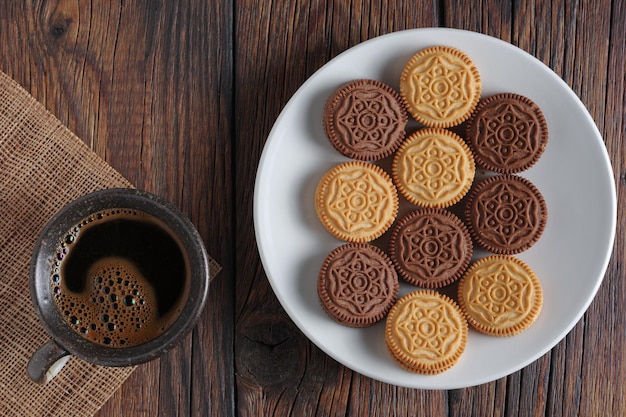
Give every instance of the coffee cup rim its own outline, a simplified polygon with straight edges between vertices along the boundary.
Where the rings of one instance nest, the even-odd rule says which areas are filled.
[[[131,366],[152,360],[172,349],[195,325],[204,307],[208,292],[210,274],[209,261],[203,240],[195,227],[185,214],[168,201],[152,193],[130,188],[111,188],[97,191],[87,194],[72,201],[60,209],[44,226],[35,245],[30,266],[30,291],[32,303],[42,325],[55,342],[71,354],[96,365],[111,366]],[[188,298],[181,312],[168,329],[157,337],[145,343],[127,347],[109,347],[92,342],[79,335],[63,318],[55,303],[51,289],[50,281],[55,255],[60,241],[71,228],[89,215],[112,208],[140,210],[158,218],[175,233],[188,256],[191,278]]]

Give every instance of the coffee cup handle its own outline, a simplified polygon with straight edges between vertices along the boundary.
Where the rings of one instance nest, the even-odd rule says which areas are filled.
[[[67,362],[71,354],[52,339],[39,348],[30,359],[27,366],[28,377],[33,381],[40,384],[45,384],[55,377]]]

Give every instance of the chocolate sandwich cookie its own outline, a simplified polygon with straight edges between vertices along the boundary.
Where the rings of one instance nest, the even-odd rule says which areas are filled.
[[[548,140],[548,130],[546,121],[541,110],[538,105],[528,98],[521,95],[510,93],[503,93],[490,96],[481,100],[466,125],[466,138],[478,165],[498,173],[518,173],[527,169],[536,163],[546,148]]]
[[[460,124],[468,118],[478,103],[482,87],[479,72],[470,58],[463,52],[454,48],[443,46],[434,46],[422,50],[415,54],[404,67],[400,80],[400,93],[407,108],[414,118],[426,126],[447,128]]]
[[[462,276],[470,262],[473,249],[472,242],[467,228],[459,218],[445,209],[422,209],[413,211],[402,218],[394,227],[392,231],[389,248],[390,255],[398,272],[402,278],[413,285],[426,288],[439,288],[450,284]]]
[[[539,315],[543,304],[543,294],[540,282],[530,267],[520,259],[509,256],[493,255],[481,259],[472,265],[460,280],[458,290],[458,298],[460,306],[469,323],[476,329],[483,333],[496,336],[510,336],[521,333],[533,324]]]
[[[399,95],[393,88],[379,81],[363,79],[347,83],[335,91],[327,101],[324,110],[323,117],[324,129],[329,140],[333,147],[346,156],[350,158],[366,161],[375,161],[391,155],[400,145],[405,136],[405,128],[408,118],[406,111]]]
[[[381,249],[366,243],[350,243],[341,246],[331,252],[325,259],[318,275],[317,289],[319,298],[322,306],[328,315],[340,324],[353,327],[363,327],[371,325],[383,319],[397,299],[399,288],[398,277],[388,256]]]
[[[530,248],[541,236],[546,225],[548,213],[546,203],[538,189],[527,179],[510,174],[488,178],[479,183],[469,194],[465,210],[465,220],[472,237],[477,244],[489,251],[498,254],[510,255],[522,252]]]
[[[464,351],[467,343],[468,325],[458,305],[450,298],[433,290],[418,290],[404,296],[393,306],[387,317],[385,331],[385,339],[388,350],[395,361],[404,368],[412,372],[423,374],[435,374],[443,372],[456,364]]]

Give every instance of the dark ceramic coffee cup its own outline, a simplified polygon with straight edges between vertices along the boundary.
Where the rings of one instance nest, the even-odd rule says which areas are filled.
[[[113,366],[130,366],[152,360],[174,347],[194,326],[205,304],[210,278],[208,257],[201,237],[189,219],[170,203],[152,194],[132,189],[107,189],[86,195],[66,205],[44,227],[35,246],[30,267],[30,292],[35,311],[51,339],[32,354],[27,369],[29,377],[35,382],[44,383],[57,375],[71,354],[96,365]],[[166,317],[165,308],[169,308],[166,323],[148,337],[141,333],[162,316]],[[122,267],[105,267],[101,272],[94,265],[99,265],[99,256],[107,262],[111,259],[120,260]],[[163,236],[170,246],[159,252],[159,236]],[[149,276],[165,271],[171,279],[163,280]],[[176,294],[167,304],[158,297]],[[72,256],[74,268],[65,264]],[[82,291],[82,296],[73,294],[73,290]],[[144,281],[134,281],[134,273]],[[146,227],[143,218],[151,220]],[[175,252],[175,258],[170,259],[170,252]],[[141,265],[133,266],[135,261]]]

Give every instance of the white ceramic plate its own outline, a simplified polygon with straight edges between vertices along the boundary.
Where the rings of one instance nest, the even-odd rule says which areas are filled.
[[[372,378],[399,386],[434,389],[453,389],[485,383],[513,373],[540,357],[565,337],[581,317],[594,297],[604,276],[612,249],[616,225],[616,200],[614,179],[606,148],[594,122],[582,103],[567,85],[545,65],[520,49],[495,38],[467,31],[434,28],[403,31],[375,38],[349,49],[326,64],[305,82],[286,105],[271,131],[260,161],[255,185],[254,218],[257,241],[263,265],[275,293],[292,320],[321,349],[347,367]],[[549,218],[543,236],[532,248],[519,256],[533,268],[542,282],[545,300],[541,315],[532,327],[518,336],[507,338],[490,337],[471,330],[464,354],[452,369],[434,376],[417,375],[401,369],[387,353],[383,336],[384,322],[367,329],[355,329],[342,326],[330,319],[321,308],[316,293],[317,274],[325,256],[342,243],[329,234],[316,217],[313,204],[315,186],[325,171],[346,159],[332,148],[325,136],[322,124],[323,107],[330,94],[343,83],[360,78],[378,79],[398,89],[400,72],[408,59],[420,49],[435,45],[446,45],[459,48],[469,55],[478,68],[483,84],[483,96],[501,92],[515,92],[529,97],[542,107],[550,133],[547,149],[536,165],[522,174],[533,182],[543,194],[548,206]],[[415,288],[402,284],[401,295]]]

